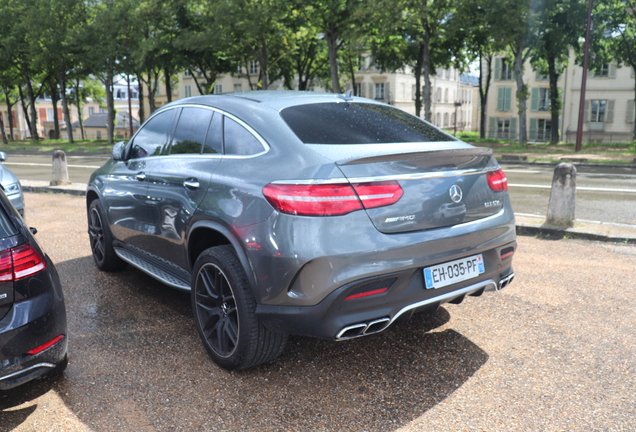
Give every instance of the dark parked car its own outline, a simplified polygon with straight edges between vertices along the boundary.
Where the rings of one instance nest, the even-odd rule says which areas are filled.
[[[415,312],[434,311],[441,305],[502,288],[513,279],[512,256],[516,248],[514,218],[508,195],[506,178],[489,149],[476,148],[403,111],[375,101],[343,95],[298,92],[266,91],[188,98],[171,103],[154,113],[129,142],[114,145],[112,159],[93,174],[86,192],[90,242],[96,266],[105,271],[121,269],[126,262],[170,286],[190,291],[195,321],[206,350],[218,364],[227,369],[242,369],[270,360],[282,353],[289,333],[340,341],[380,332],[399,319],[407,319]]]
[[[40,249],[31,232],[3,192],[0,191],[0,390],[6,390],[35,379],[55,375],[65,370],[67,363],[67,329],[64,297],[57,272],[49,257]]]
[[[0,185],[12,204],[18,211],[23,218],[24,216],[24,199],[22,191],[22,187],[16,175],[2,164],[7,158],[7,156],[5,152],[0,151]]]

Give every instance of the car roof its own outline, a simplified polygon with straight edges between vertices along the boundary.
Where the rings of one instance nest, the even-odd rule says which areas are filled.
[[[211,95],[197,96],[179,100],[165,106],[171,106],[189,104],[195,104],[206,105],[222,109],[226,109],[230,112],[239,105],[244,109],[250,106],[255,109],[274,109],[279,111],[290,106],[317,103],[343,103],[350,102],[380,104],[379,102],[363,98],[331,93],[307,91],[281,90],[255,90],[257,91],[236,92],[217,95]]]

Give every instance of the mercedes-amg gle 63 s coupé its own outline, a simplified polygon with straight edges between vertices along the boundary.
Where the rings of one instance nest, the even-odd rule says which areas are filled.
[[[463,142],[411,114],[379,102],[351,96],[308,92],[261,91],[187,98],[169,104],[154,113],[128,142],[114,145],[112,158],[92,175],[86,194],[90,242],[96,266],[108,272],[128,264],[175,288],[191,291],[193,313],[202,342],[212,358],[225,369],[240,369],[263,363],[281,354],[290,333],[340,341],[381,332],[397,320],[409,318],[414,312],[433,311],[440,305],[502,288],[513,280],[512,257],[516,249],[514,217],[507,190],[507,180],[490,149],[478,148]]]

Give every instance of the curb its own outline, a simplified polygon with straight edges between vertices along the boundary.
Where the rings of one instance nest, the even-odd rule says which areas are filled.
[[[500,164],[523,165],[536,165],[551,166],[555,166],[567,161],[556,162],[534,161],[523,161],[503,160],[502,158],[495,156],[495,157]],[[632,168],[636,169],[636,164],[617,164],[591,163],[567,162],[579,167],[596,167],[619,168]]]
[[[564,238],[586,240],[603,242],[629,244],[636,244],[636,238],[630,237],[609,236],[585,231],[576,231],[568,229],[549,228],[541,227],[535,227],[516,224],[516,234],[526,236],[545,236],[556,240]]]
[[[22,185],[22,190],[28,192],[44,193],[48,193],[67,194],[77,196],[86,196],[86,189],[81,189],[71,188],[59,186],[40,186],[26,185]]]

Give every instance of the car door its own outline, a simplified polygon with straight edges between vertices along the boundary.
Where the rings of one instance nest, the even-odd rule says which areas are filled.
[[[159,113],[148,120],[135,135],[127,147],[127,157],[122,161],[116,162],[108,174],[108,184],[112,185],[102,189],[102,198],[107,210],[111,231],[116,239],[134,248],[143,248],[145,238],[156,230],[154,222],[150,216],[147,190],[146,173],[149,162],[157,158],[167,141],[173,118],[174,110],[167,110]]]
[[[196,210],[206,194],[210,179],[222,156],[220,128],[219,120],[223,116],[208,107],[196,106],[185,106],[176,113],[176,125],[172,136],[162,152],[162,156],[149,160],[146,169],[146,181],[148,185],[148,199],[152,206],[151,211],[152,224],[155,228],[147,243],[149,250],[158,260],[157,264],[188,280],[189,266],[185,241],[188,227]]]

